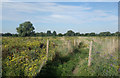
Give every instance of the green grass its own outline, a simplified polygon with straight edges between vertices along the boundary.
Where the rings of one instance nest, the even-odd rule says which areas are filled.
[[[64,56],[58,53],[56,53],[56,56],[53,61],[48,61],[46,65],[43,67],[41,71],[37,76],[73,76],[73,71],[78,64],[80,60],[81,59],[85,59],[86,56],[88,56],[88,49],[80,48],[82,49],[76,48],[74,48],[73,52],[69,54],[66,56]]]

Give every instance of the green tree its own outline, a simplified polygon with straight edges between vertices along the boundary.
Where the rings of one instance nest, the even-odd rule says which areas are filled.
[[[34,33],[34,29],[35,29],[33,25],[30,21],[27,21],[19,25],[19,27],[17,28],[16,29],[20,37],[21,36],[23,37],[28,36],[33,36],[35,32]]]
[[[53,31],[53,36],[56,36],[57,35],[56,31]]]
[[[74,34],[76,35],[74,36],[80,36],[80,33],[78,32]]]
[[[47,36],[51,36],[52,34],[50,30],[47,31]]]
[[[42,37],[46,36],[46,33],[40,32],[39,34],[37,31],[36,36],[42,36]]]
[[[6,34],[2,34],[2,36],[12,36],[12,34],[10,33],[4,33]]]
[[[88,35],[92,36],[96,36],[97,35],[93,32],[92,32]]]
[[[18,37],[18,34],[12,34],[13,37]]]
[[[111,36],[111,33],[109,32],[101,32],[100,31],[99,36]]]
[[[90,33],[85,33],[84,37],[85,36],[90,36]]]
[[[115,32],[114,35],[116,36],[120,36],[120,32],[118,31],[119,32]]]
[[[59,33],[58,36],[63,36],[63,34],[61,33]]]
[[[70,31],[67,31],[66,36],[75,36],[75,34],[72,30],[68,30]]]
[[[86,35],[82,33],[81,35],[80,33],[80,36],[84,36]]]
[[[46,36],[46,33],[41,32],[40,35],[41,36],[43,37]]]

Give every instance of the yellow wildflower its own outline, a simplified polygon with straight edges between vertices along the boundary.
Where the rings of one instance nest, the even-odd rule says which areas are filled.
[[[32,69],[32,67],[28,69],[31,71]]]

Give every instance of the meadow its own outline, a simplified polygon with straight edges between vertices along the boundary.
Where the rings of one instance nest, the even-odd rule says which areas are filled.
[[[2,37],[2,75],[5,76],[36,76],[34,77],[43,76],[118,76],[119,67],[118,64],[118,37]],[[92,65],[88,66],[89,55],[90,45],[91,40],[92,41],[91,58],[91,64]]]

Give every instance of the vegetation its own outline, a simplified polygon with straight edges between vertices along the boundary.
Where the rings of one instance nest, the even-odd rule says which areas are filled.
[[[48,36],[120,36],[120,32],[111,33],[109,32],[101,32],[98,34],[96,34],[95,32],[87,33],[83,33],[85,34],[81,33],[81,34],[78,32],[75,33],[74,31],[70,30],[69,30],[65,33],[64,34],[60,33],[56,34],[58,33],[55,31],[53,31],[53,33],[49,30],[48,29],[47,33],[42,32],[38,33],[40,32],[35,33],[34,29],[35,29],[33,25],[30,21],[27,21],[19,25],[19,27],[17,28],[16,29],[18,33],[18,34],[4,33],[2,33],[2,36],[11,36],[15,37],[22,36],[20,37],[31,36],[38,37],[39,36],[43,37]]]
[[[73,37],[3,37],[2,42],[2,54],[3,60],[2,64],[3,72],[2,70],[3,76],[48,76],[111,76],[115,76],[119,75],[117,74],[119,66],[118,67],[117,53],[118,49],[117,44],[117,37]],[[89,43],[92,39],[93,43],[92,48],[92,64],[89,68],[88,65],[88,61],[89,47]],[[48,59],[44,66],[42,68],[40,72],[39,73],[39,69],[41,65],[47,57],[46,52],[46,42],[48,38],[49,38],[49,54]],[[74,41],[75,39],[75,43]]]
[[[110,33],[110,32],[101,32],[99,34],[97,34],[93,32],[92,33],[81,33],[81,34],[79,32],[75,33],[75,32],[69,32],[69,31],[72,31],[72,30],[67,31],[67,33],[63,34],[62,33],[58,33],[57,35],[56,31],[53,31],[53,33],[51,33],[51,31],[49,30],[47,31],[47,33],[41,32],[39,33],[38,32],[36,33],[29,35],[29,36],[32,36],[32,37],[47,37],[47,36],[120,36],[120,32]],[[20,36],[19,34],[11,34],[11,33],[2,33],[2,36],[11,36],[11,37],[13,36],[13,37],[17,37]],[[28,35],[27,36],[28,36]]]
[[[2,65],[4,66],[2,66],[4,71],[3,72],[3,76],[18,76],[23,75],[28,76],[32,76],[36,74],[38,72],[40,64],[42,64],[45,58],[46,60],[47,58],[46,51],[46,42],[44,38],[44,40],[41,38],[3,38],[2,43],[2,56],[3,60]],[[55,50],[53,43],[51,41],[49,48],[49,57],[48,59],[51,60]]]

